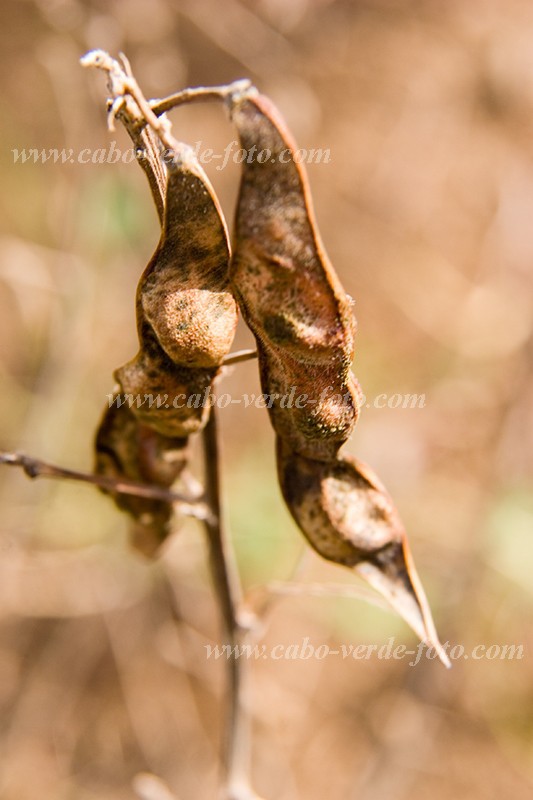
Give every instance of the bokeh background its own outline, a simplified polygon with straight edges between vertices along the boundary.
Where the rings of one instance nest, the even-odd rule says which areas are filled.
[[[188,85],[217,84],[248,76],[279,105],[300,146],[331,148],[331,161],[308,168],[320,228],[331,259],[356,304],[359,329],[355,370],[367,397],[406,392],[426,395],[425,408],[365,408],[348,450],[372,464],[397,500],[443,641],[465,645],[522,644],[523,659],[456,660],[450,672],[426,658],[415,668],[406,659],[265,661],[251,662],[249,706],[254,716],[253,779],[266,799],[437,800],[533,796],[532,571],[533,541],[533,6],[523,0],[260,0],[150,0],[1,0],[0,444],[79,469],[91,469],[93,432],[112,386],[112,371],[135,353],[134,296],[137,280],[158,240],[158,224],[144,176],[135,164],[13,164],[13,149],[127,147],[125,133],[106,131],[104,76],[80,69],[78,58],[91,47],[125,51],[147,96],[161,96]],[[91,487],[29,480],[4,467],[0,474],[0,796],[6,800],[127,800],[143,789],[134,776],[147,771],[161,777],[176,799],[215,797],[225,664],[206,660],[205,645],[219,641],[219,619],[208,575],[202,531],[193,523],[184,524],[154,565],[128,549],[127,519]],[[294,584],[276,598],[265,618],[261,643],[384,644],[390,636],[414,649],[417,641],[400,619],[364,601],[357,578],[309,553],[282,504],[275,478],[272,431],[264,411],[233,406],[221,413],[225,500],[244,588],[252,598],[264,598],[269,585]],[[172,112],[177,137],[221,152],[236,136],[220,107],[207,105]],[[219,171],[206,167],[231,222],[239,174],[235,164]],[[224,378],[224,392],[259,391],[255,365],[248,362]],[[236,348],[252,342],[240,328]]]

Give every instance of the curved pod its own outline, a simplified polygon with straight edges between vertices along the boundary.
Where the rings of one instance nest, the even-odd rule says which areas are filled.
[[[209,388],[232,344],[237,322],[237,307],[229,286],[228,267],[230,252],[226,225],[212,187],[190,149],[184,144],[168,166],[165,208],[161,238],[155,253],[140,280],[137,292],[137,320],[140,349],[138,355],[115,373],[124,393],[136,396],[148,396],[148,403],[134,405],[133,411],[141,421],[167,436],[185,436],[200,430],[205,424],[209,411]]]
[[[294,160],[295,145],[279,114],[271,102],[252,88],[230,96],[230,112],[239,134],[241,145],[248,155],[243,162],[234,238],[234,253],[230,270],[232,285],[244,317],[257,340],[263,391],[269,396],[271,421],[277,433],[290,441],[296,451],[308,457],[323,460],[331,459],[352,433],[358,414],[358,387],[350,371],[354,350],[355,321],[352,311],[353,302],[345,293],[321,243],[315,220],[306,176],[303,167]],[[281,401],[292,394],[305,397],[298,407]],[[330,396],[344,398],[336,410],[323,397],[324,392]]]
[[[319,462],[297,455],[278,438],[277,449],[278,476],[283,497],[293,518],[313,548],[324,558],[352,568],[387,600],[427,645],[434,648],[445,665],[449,666],[449,661],[439,641],[428,604],[411,556],[404,528],[392,500],[378,478],[368,466],[350,456],[341,457],[329,463]]]

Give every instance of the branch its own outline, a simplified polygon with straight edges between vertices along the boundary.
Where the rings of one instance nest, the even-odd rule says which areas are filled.
[[[0,464],[21,468],[29,478],[46,478],[70,480],[86,483],[107,491],[116,493],[136,496],[148,499],[159,500],[173,504],[183,514],[206,522],[211,516],[208,503],[197,501],[186,496],[158,486],[145,484],[67,469],[20,453],[0,452]]]
[[[223,101],[232,96],[250,88],[252,84],[249,79],[235,80],[231,84],[209,87],[203,87],[189,88],[181,91],[162,99],[153,100],[149,101],[151,109],[157,117],[167,112],[180,105],[213,100],[218,101]]]
[[[114,130],[114,119],[125,106],[127,97],[131,97],[141,114],[141,119],[138,114],[131,115],[137,119],[131,124],[134,130],[140,131],[147,125],[158,135],[163,145],[171,151],[177,152],[179,148],[178,142],[172,135],[170,121],[163,116],[165,112],[181,104],[215,99],[223,101],[228,97],[248,89],[252,83],[248,80],[236,81],[228,85],[213,87],[200,87],[193,89],[187,89],[162,100],[150,101],[146,99],[133,74],[128,60],[122,52],[120,55],[121,63],[112,58],[108,53],[102,50],[91,50],[80,60],[83,67],[96,67],[107,73],[109,90],[114,95],[108,110],[108,125],[110,130]]]
[[[205,484],[205,499],[212,516],[204,521],[209,544],[211,569],[216,592],[221,606],[227,642],[231,648],[231,655],[228,661],[229,699],[227,717],[226,739],[223,752],[223,764],[226,788],[225,800],[262,800],[252,791],[249,781],[251,750],[250,720],[243,701],[244,659],[238,657],[238,652],[244,641],[246,631],[239,621],[238,614],[241,603],[241,590],[234,559],[227,546],[227,538],[221,508],[219,462],[219,450],[216,411],[213,406],[207,425],[203,432]]]
[[[223,367],[229,366],[257,358],[258,356],[257,350],[253,349],[247,349],[238,351],[225,357],[222,363]]]

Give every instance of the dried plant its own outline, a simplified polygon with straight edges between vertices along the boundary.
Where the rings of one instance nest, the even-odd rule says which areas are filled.
[[[350,300],[326,255],[316,225],[305,171],[296,159],[294,142],[274,105],[245,80],[222,87],[187,89],[161,101],[146,101],[124,56],[121,64],[102,51],[90,51],[81,62],[104,70],[108,76],[110,128],[119,118],[139,151],[161,224],[161,239],[139,282],[136,307],[139,350],[135,358],[116,370],[116,395],[205,397],[208,401],[174,406],[112,404],[105,412],[95,438],[95,473],[76,473],[23,456],[4,453],[2,462],[23,467],[28,475],[86,480],[111,495],[119,508],[133,517],[132,542],[151,556],[176,527],[173,511],[201,519],[207,531],[213,574],[229,644],[236,645],[246,637],[239,586],[222,521],[219,460],[213,391],[223,366],[257,356],[262,386],[277,441],[278,479],[287,508],[311,545],[322,557],[351,568],[381,594],[447,665],[414,564],[402,524],[391,498],[369,467],[339,451],[356,425],[360,401],[359,385],[351,373],[356,328]],[[254,158],[243,161],[232,257],[225,220],[213,188],[190,148],[175,139],[165,112],[180,104],[216,99],[225,103],[245,151],[268,149],[272,157],[264,161]],[[234,656],[229,662],[230,699],[224,757],[224,797],[234,800],[256,797],[249,784],[249,724],[241,702],[242,663]],[[204,440],[204,479],[200,493],[188,472],[190,440],[199,434]],[[230,353],[237,320],[237,307],[257,340],[257,352]],[[291,394],[302,402],[286,403]]]

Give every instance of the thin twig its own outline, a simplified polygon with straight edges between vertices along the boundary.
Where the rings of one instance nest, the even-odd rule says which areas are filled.
[[[236,80],[230,84],[210,87],[201,87],[189,88],[181,91],[162,99],[156,99],[149,101],[153,113],[159,116],[167,112],[180,105],[198,102],[212,101],[220,101],[251,88],[251,81],[248,79]]]
[[[108,102],[108,126],[113,129],[115,116],[120,119],[133,143],[138,160],[147,177],[156,207],[160,223],[163,222],[166,192],[166,168],[160,157],[160,147],[158,138],[150,127],[146,127],[141,110],[136,102],[130,97],[125,96],[125,86],[128,80],[128,76],[121,65],[104,51],[91,51],[80,61],[85,67],[98,67],[108,74],[108,89],[112,95]]]
[[[243,643],[246,632],[239,622],[238,613],[241,603],[241,590],[233,555],[229,550],[221,508],[219,461],[219,448],[215,407],[212,408],[209,420],[203,433],[205,484],[205,500],[212,513],[204,522],[209,543],[211,568],[216,592],[221,606],[226,638],[231,650],[228,666],[229,692],[226,735],[223,752],[223,767],[225,775],[226,791],[225,800],[240,800],[258,798],[249,785],[251,750],[250,721],[243,702],[244,659],[238,658],[238,651]]]
[[[95,67],[103,70],[108,76],[108,86],[113,98],[108,110],[108,123],[110,130],[114,130],[114,119],[126,105],[128,98],[132,98],[140,113],[130,114],[134,118],[138,118],[141,127],[147,123],[158,136],[165,147],[172,151],[176,151],[180,148],[178,143],[171,134],[171,124],[169,120],[157,116],[152,110],[137,82],[132,72],[129,62],[125,56],[121,54],[122,65],[103,50],[94,50],[86,54],[81,60],[82,65],[86,67]]]
[[[216,410],[212,406],[209,419],[203,434],[205,485],[204,499],[211,511],[210,518],[205,520],[210,548],[210,553],[215,584],[222,606],[223,617],[226,634],[230,637],[234,637],[238,629],[237,610],[240,600],[240,588],[235,566],[228,553],[221,508],[218,435],[217,430]]]
[[[159,486],[145,484],[67,469],[20,453],[0,452],[0,464],[22,468],[26,475],[31,478],[47,478],[78,481],[92,485],[110,492],[136,496],[148,499],[159,500],[175,505],[178,510],[185,515],[204,521],[210,518],[210,510],[208,504],[202,500],[198,501]]]
[[[257,350],[253,349],[245,349],[228,355],[224,359],[221,366],[229,366],[257,358],[258,356]]]
[[[86,67],[97,67],[108,74],[108,87],[112,95],[108,108],[108,128],[114,130],[115,117],[122,115],[129,122],[126,126],[131,137],[136,143],[139,132],[147,126],[152,129],[168,152],[167,157],[171,154],[182,159],[186,157],[190,149],[180,144],[173,135],[171,123],[163,113],[180,104],[216,99],[223,101],[251,88],[250,80],[239,80],[227,85],[215,87],[199,87],[195,89],[188,89],[158,101],[148,101],[133,74],[128,60],[124,54],[120,54],[121,64],[103,50],[91,50],[81,60],[81,64]],[[157,177],[154,171],[154,165],[148,165],[147,172],[161,220],[163,209],[158,194]],[[147,146],[154,143],[150,140],[146,141]]]
[[[232,649],[229,661],[229,705],[223,755],[225,800],[260,800],[249,785],[250,747],[249,720],[242,703],[243,682],[242,662],[237,652],[245,636],[245,629],[239,625],[237,615],[241,600],[240,587],[237,570],[227,544],[221,508],[218,440],[215,409],[212,408],[208,423],[203,432],[205,485],[202,519],[207,533],[214,586],[221,608],[226,640]],[[109,89],[112,96],[108,108],[108,122],[111,129],[116,117],[122,115],[128,122],[129,136],[148,125],[168,150],[181,160],[188,158],[189,149],[179,143],[171,133],[171,123],[164,115],[165,111],[185,102],[194,102],[200,99],[224,99],[250,87],[250,81],[240,81],[228,86],[189,90],[154,103],[146,99],[135,79],[127,59],[121,54],[122,65],[104,51],[96,50],[85,55],[80,62],[85,66],[97,67],[107,72]],[[230,356],[225,363],[237,363],[256,356],[255,351],[244,351]],[[148,177],[154,185],[152,191],[157,190],[152,171],[148,169]],[[72,473],[67,475],[62,471],[61,477],[75,477]]]
[[[95,67],[103,70],[108,74],[110,90],[113,96],[109,120],[112,127],[114,118],[126,102],[126,97],[130,96],[136,103],[142,115],[135,120],[134,127],[138,130],[149,124],[159,135],[163,143],[173,149],[173,144],[167,142],[166,138],[170,131],[170,122],[158,118],[179,105],[210,101],[222,101],[251,89],[252,85],[250,79],[242,79],[220,86],[188,88],[161,99],[146,100],[133,74],[128,60],[123,53],[119,54],[122,64],[102,50],[92,50],[82,57],[81,64],[86,67]]]
[[[274,594],[292,596],[341,597],[351,599],[363,600],[377,607],[392,613],[392,608],[387,602],[374,592],[366,589],[364,585],[360,586],[352,585],[328,583],[321,583],[315,582],[306,584],[302,584],[278,581],[273,581],[265,585],[265,590]]]

